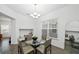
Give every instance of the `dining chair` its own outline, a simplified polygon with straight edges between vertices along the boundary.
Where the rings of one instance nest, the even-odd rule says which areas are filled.
[[[51,55],[51,39],[48,40],[46,40],[46,42],[38,47],[37,46],[37,51],[43,54],[47,54],[47,53],[49,50]]]
[[[47,36],[43,35],[42,36],[42,40],[46,40],[47,38]]]
[[[26,44],[24,40],[20,41],[19,40],[18,49],[18,53],[21,54],[33,54],[34,52],[34,51],[33,47],[27,44]]]
[[[32,40],[32,36],[30,35],[24,35],[26,41],[31,40]]]

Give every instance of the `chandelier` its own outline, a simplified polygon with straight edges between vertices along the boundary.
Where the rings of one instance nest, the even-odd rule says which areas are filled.
[[[37,11],[37,4],[34,4],[34,12],[29,15],[32,16],[34,18],[39,18],[40,16],[39,12],[38,14]]]

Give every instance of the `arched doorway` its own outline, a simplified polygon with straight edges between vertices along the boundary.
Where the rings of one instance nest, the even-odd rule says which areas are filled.
[[[9,53],[9,45],[10,47],[9,43],[12,44],[13,44],[15,37],[15,23],[16,23],[14,18],[8,16],[0,12],[0,33],[2,36],[1,40],[0,41],[0,52],[3,53]]]
[[[79,20],[71,20],[67,22],[65,28],[66,26],[65,31],[65,49],[69,51],[71,53],[79,53],[78,50],[79,52],[79,50],[74,47],[76,46],[73,47],[71,46],[75,44],[73,43],[72,45],[71,42],[70,38],[73,34],[74,38],[74,43],[75,42],[79,43]],[[79,44],[77,45],[76,43],[77,47]]]

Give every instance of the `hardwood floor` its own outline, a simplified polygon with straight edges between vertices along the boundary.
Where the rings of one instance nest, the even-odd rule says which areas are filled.
[[[9,45],[9,40],[7,39],[2,40],[4,41],[0,41],[0,54],[18,54],[18,45],[16,44]],[[61,49],[57,47],[53,46],[52,47],[52,52],[50,53],[55,54],[79,54],[79,49],[72,48],[69,46],[69,42],[66,42],[66,48],[65,49]]]
[[[71,54],[79,54],[79,47],[78,49],[73,47],[71,47],[70,41],[66,40],[65,43],[65,49],[63,49]]]
[[[15,43],[15,45],[11,44],[13,45],[9,45],[9,39],[5,39],[1,41],[0,42],[0,54],[17,54],[18,52],[18,47]]]

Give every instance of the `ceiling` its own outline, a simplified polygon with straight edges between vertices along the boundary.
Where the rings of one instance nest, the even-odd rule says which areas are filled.
[[[24,15],[28,15],[32,13],[34,13],[35,9],[35,8],[34,4],[7,4],[5,5],[14,11],[20,14]],[[36,8],[36,12],[40,14],[40,16],[46,15],[47,14],[51,12],[52,11],[58,10],[59,9],[67,5],[65,4],[37,4]]]
[[[0,12],[0,18],[3,18],[13,19],[13,18],[9,16],[4,14],[5,13]],[[1,20],[2,19],[0,19],[0,20]]]

